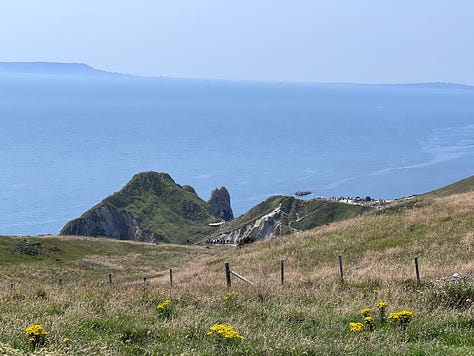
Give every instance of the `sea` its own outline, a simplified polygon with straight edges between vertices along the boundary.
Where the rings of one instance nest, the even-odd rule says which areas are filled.
[[[338,196],[392,199],[430,191],[474,174],[474,87],[442,83],[386,85],[352,84],[322,84],[149,78],[120,75],[89,75],[83,73],[39,72],[33,73],[0,72],[0,235],[26,235],[57,234],[68,221],[77,217],[109,195],[119,190],[137,173],[147,171],[168,172],[179,185],[192,185],[203,199],[208,200],[213,189],[225,186],[230,192],[234,215],[238,216],[272,195],[292,195],[298,191],[310,191],[308,198]]]

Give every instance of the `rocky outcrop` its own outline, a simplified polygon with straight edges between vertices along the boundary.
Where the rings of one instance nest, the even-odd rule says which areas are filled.
[[[215,189],[212,191],[210,200],[208,202],[210,206],[210,213],[214,216],[220,219],[225,221],[229,221],[233,219],[233,212],[231,206],[229,193],[225,187],[221,187],[220,189]]]
[[[216,219],[214,214],[223,219],[228,219],[232,217],[229,194],[225,188],[219,189],[213,196],[211,204],[200,198],[192,187],[178,185],[167,173],[149,172],[136,174],[119,192],[113,194],[86,212],[82,216],[67,223],[61,231],[60,235],[100,236],[139,241],[154,242],[190,243],[201,242],[216,230],[208,224],[214,223]]]
[[[252,242],[258,240],[275,237],[281,235],[281,218],[282,214],[281,207],[280,205],[276,209],[250,223],[233,230],[219,234],[215,240],[219,242],[226,243],[235,244],[243,242]]]
[[[61,235],[103,236],[119,239],[128,239],[138,241],[146,241],[149,234],[145,233],[131,214],[125,211],[119,212],[112,208],[106,205],[99,205],[94,209],[87,212],[79,218],[68,222],[60,232]]]

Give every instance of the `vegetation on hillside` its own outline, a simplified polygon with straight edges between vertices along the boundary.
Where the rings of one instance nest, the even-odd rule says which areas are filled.
[[[138,228],[143,231],[144,241],[154,242],[158,241],[183,244],[201,241],[213,231],[208,224],[216,219],[210,212],[209,204],[198,196],[190,186],[183,187],[175,183],[167,173],[145,172],[137,175],[118,192],[111,195],[85,213],[78,219],[71,221],[62,229],[62,234],[70,235],[75,233],[66,232],[71,226],[88,224],[107,225],[113,231],[119,228],[126,231],[131,226],[113,226],[114,224],[125,225],[131,222],[125,222],[119,223],[115,216],[109,217],[110,214],[93,216],[95,211],[100,211],[101,207],[106,207],[113,213],[120,217],[120,213],[130,214],[136,223]],[[105,222],[106,218],[110,218],[111,222]],[[102,221],[91,221],[97,218]],[[119,236],[121,238],[132,238]]]
[[[319,199],[303,200],[285,196],[271,197],[258,205],[242,216],[227,223],[218,230],[208,225],[221,219],[229,220],[233,218],[231,210],[222,216],[218,213],[222,206],[219,196],[213,201],[214,194],[209,202],[202,200],[190,186],[179,186],[167,173],[145,172],[138,174],[118,192],[114,193],[86,212],[82,216],[67,223],[61,231],[62,235],[104,236],[123,239],[152,242],[164,242],[185,244],[200,243],[214,236],[236,229],[240,229],[249,224],[254,224],[256,220],[269,213],[277,207],[281,209],[282,216],[279,234],[286,234],[296,231],[306,230],[332,222],[357,216],[370,208]],[[226,189],[221,187],[220,193],[225,195],[230,210],[230,197]]]
[[[93,281],[100,285],[108,283],[108,273],[112,274],[114,279],[123,282],[127,282],[140,280],[144,277],[155,278],[167,272],[169,268],[173,268],[187,263],[196,258],[213,254],[213,250],[202,247],[194,247],[178,245],[141,243],[100,238],[72,237],[57,237],[51,236],[22,238],[2,236],[0,240],[0,282],[4,285],[13,286],[30,285],[58,285],[60,278],[63,284],[79,284]]]
[[[246,213],[238,218],[226,223],[216,234],[220,234],[241,228],[246,225],[251,224],[265,215],[280,207],[282,215],[281,220],[281,234],[284,235],[296,231],[302,231],[311,229],[315,227],[338,221],[355,217],[371,209],[367,207],[358,205],[353,205],[320,199],[303,200],[287,196],[272,196],[251,209]]]
[[[31,344],[25,336],[25,330],[33,325],[41,325],[47,333],[44,344],[38,349],[61,354],[161,354],[165,355],[226,354],[278,355],[321,354],[382,355],[393,354],[416,355],[474,355],[474,286],[473,282],[474,216],[474,192],[440,198],[418,198],[414,204],[403,203],[397,207],[320,227],[316,229],[236,249],[222,246],[209,248],[143,244],[105,240],[59,238],[25,239],[31,244],[41,243],[39,255],[17,252],[30,247],[14,238],[0,237],[0,311],[1,319],[0,350],[19,355],[31,351]],[[223,267],[225,260],[236,271],[253,282],[251,286],[233,277],[231,289],[227,288]],[[417,256],[420,265],[421,283],[416,282],[413,260]],[[285,283],[280,285],[279,267],[281,258],[285,261]],[[344,282],[340,282],[337,256],[342,256],[344,267]],[[114,283],[110,287],[106,281],[106,273],[114,273]],[[173,266],[173,285],[171,289],[167,270]],[[70,273],[75,273],[72,281],[64,278]],[[57,282],[60,275],[65,279],[61,286]],[[63,261],[56,267],[56,258]],[[141,279],[149,276],[146,285]]]

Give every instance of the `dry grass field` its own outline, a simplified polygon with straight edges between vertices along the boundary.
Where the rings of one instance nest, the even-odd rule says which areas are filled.
[[[443,197],[425,196],[400,203],[361,217],[332,224],[306,232],[236,248],[227,246],[186,246],[142,244],[101,239],[51,237],[31,238],[0,237],[0,354],[141,355],[209,355],[213,354],[254,355],[388,355],[474,355],[474,192]],[[255,284],[249,285],[233,276],[230,289],[226,285],[224,262]],[[33,324],[41,324],[47,334],[29,340],[24,329]],[[231,326],[236,333],[218,333],[216,324]],[[343,256],[344,282],[340,281],[338,256]],[[286,265],[284,286],[280,280],[280,260]],[[414,257],[418,258],[421,282],[416,281]],[[351,330],[350,322],[361,323],[363,329]],[[359,312],[370,307],[369,320]],[[169,279],[169,268],[173,268],[173,287]],[[403,310],[414,313],[406,317],[400,317]],[[388,303],[381,310],[378,302]],[[109,286],[109,272],[114,280]]]

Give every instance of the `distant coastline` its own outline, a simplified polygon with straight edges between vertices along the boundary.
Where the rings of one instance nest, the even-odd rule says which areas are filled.
[[[461,83],[441,82],[424,82],[382,83],[336,82],[309,82],[287,81],[242,80],[207,78],[188,78],[164,76],[141,76],[130,74],[97,69],[90,65],[83,63],[67,62],[0,62],[0,73],[46,74],[96,76],[100,77],[107,76],[116,76],[133,78],[154,79],[180,80],[201,81],[212,81],[219,82],[277,84],[319,85],[362,86],[377,86],[400,87],[414,88],[435,89],[474,89],[474,86]]]

